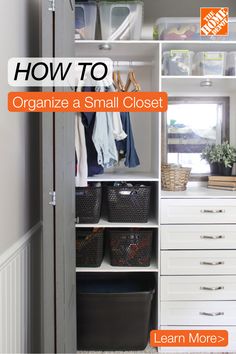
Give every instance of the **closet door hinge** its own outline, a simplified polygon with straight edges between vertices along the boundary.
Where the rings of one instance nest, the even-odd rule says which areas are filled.
[[[54,12],[55,12],[55,0],[47,0],[49,1],[49,5],[48,10]]]
[[[50,191],[49,194],[51,200],[49,201],[49,205],[56,206],[56,192],[54,191]]]

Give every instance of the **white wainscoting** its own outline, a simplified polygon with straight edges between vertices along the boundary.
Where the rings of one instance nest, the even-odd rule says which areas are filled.
[[[40,261],[40,256],[35,258],[37,252],[35,248],[40,246],[41,223],[38,223],[25,235],[15,244],[2,255],[0,257],[0,353],[30,353],[35,345],[31,343],[35,336],[34,332],[36,328],[40,328],[40,323],[36,326],[32,322],[32,308],[36,302],[35,299],[34,283],[35,281],[36,269],[40,270],[40,265],[35,263],[36,258]],[[40,247],[38,251],[40,255]]]

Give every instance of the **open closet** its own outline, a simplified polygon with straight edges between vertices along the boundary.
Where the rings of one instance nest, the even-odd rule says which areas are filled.
[[[56,249],[53,259],[55,272],[52,276],[55,283],[56,335],[57,350],[73,349],[77,335],[76,326],[80,331],[77,346],[80,350],[132,350],[133,341],[118,348],[107,342],[109,337],[104,333],[103,346],[90,345],[84,338],[88,338],[87,327],[80,328],[86,314],[85,308],[91,306],[79,293],[80,285],[86,283],[87,291],[95,284],[110,281],[111,289],[116,279],[123,283],[146,279],[147,285],[151,280],[152,286],[146,290],[152,292],[151,311],[147,319],[146,330],[161,328],[182,328],[198,326],[202,328],[228,328],[231,333],[236,333],[236,322],[229,313],[231,306],[235,307],[236,293],[234,288],[234,297],[194,297],[175,294],[174,287],[176,283],[187,286],[194,274],[196,281],[213,284],[218,275],[225,276],[225,280],[235,281],[236,272],[231,269],[213,272],[207,270],[197,269],[195,273],[187,273],[184,269],[187,263],[183,263],[181,268],[181,257],[191,259],[199,255],[199,248],[210,253],[212,263],[219,256],[213,244],[204,246],[197,244],[185,249],[183,241],[176,245],[174,238],[189,232],[191,228],[199,228],[199,233],[210,232],[211,224],[217,229],[216,222],[228,228],[236,223],[233,213],[236,207],[236,199],[232,193],[223,191],[211,191],[194,182],[190,183],[190,189],[176,196],[174,192],[161,192],[161,164],[163,160],[163,115],[159,113],[130,113],[135,146],[140,162],[139,166],[128,168],[122,161],[101,173],[88,176],[87,182],[97,193],[96,188],[101,188],[102,201],[96,222],[91,221],[83,222],[74,206],[78,208],[82,193],[75,184],[75,115],[67,113],[67,117],[63,114],[54,117],[50,128],[55,136],[51,146],[51,157],[55,162],[51,191],[56,191],[56,205],[54,211],[55,222],[54,237],[51,247]],[[83,27],[77,23],[71,9],[75,10],[77,5],[68,1],[72,14],[65,18],[63,7],[60,11],[63,23],[55,10],[56,25],[59,33],[70,26],[70,36],[63,35],[63,40],[56,41],[56,56],[70,56],[73,49],[75,56],[80,58],[107,57],[114,61],[114,80],[120,90],[125,89],[127,78],[133,71],[135,79],[130,90],[153,91],[166,91],[170,97],[228,97],[230,102],[229,109],[229,139],[232,144],[236,143],[235,103],[236,95],[236,77],[224,74],[205,76],[201,73],[181,74],[169,74],[163,71],[163,60],[165,53],[194,52],[195,54],[203,52],[236,52],[236,37],[231,40],[165,40],[153,39],[153,29],[157,19],[165,17],[199,17],[199,7],[222,7],[222,1],[156,0],[143,0],[143,20],[135,27],[136,35],[140,30],[141,36],[137,39],[133,33],[128,40],[125,27],[120,29],[113,38],[107,27],[111,26],[106,20],[111,2],[101,2],[98,10],[93,1],[80,6],[83,13]],[[136,186],[149,187],[151,191],[147,219],[143,221],[110,221],[109,200],[110,189],[123,188],[127,195],[129,189]],[[111,261],[110,236],[123,237],[129,232],[135,237],[135,233],[141,234],[151,230],[152,234],[150,254],[150,265],[112,265]],[[102,249],[97,265],[89,266],[89,259],[82,259],[88,266],[76,263],[76,249],[79,237],[99,236],[101,229],[104,234]],[[218,204],[220,209],[229,210],[229,217],[224,212],[219,220],[196,217],[187,219],[181,214],[191,208],[218,210]],[[197,314],[205,312],[209,305],[209,313],[224,312],[223,320],[210,315],[196,319]],[[224,5],[230,7],[230,17],[236,17],[236,3],[232,0],[225,0]],[[126,9],[122,10],[122,22],[118,15],[114,16],[114,26],[121,27],[127,16]],[[231,251],[225,251],[225,258],[235,255],[236,243],[230,246]],[[235,340],[231,339],[228,349],[236,350]],[[175,348],[175,352],[189,352],[189,348]],[[90,316],[96,329],[96,312]],[[90,6],[89,15],[83,10],[83,6]],[[171,351],[168,347],[157,351]],[[136,2],[138,13],[141,2]],[[106,282],[107,293],[112,293]],[[70,55],[65,53],[70,46]],[[77,285],[77,310],[75,300],[76,296]],[[66,345],[63,331],[66,331]],[[221,249],[229,249],[224,244]],[[49,123],[45,121],[45,130]],[[225,300],[231,300],[229,306]],[[174,230],[179,233],[173,236]],[[218,351],[212,347],[210,351]],[[188,315],[182,316],[181,311]],[[132,320],[128,325],[132,327]],[[69,26],[67,21],[72,21]]]
[[[127,168],[122,160],[114,168],[105,169],[103,173],[88,177],[89,191],[95,183],[101,183],[103,204],[100,218],[97,224],[91,223],[76,223],[77,247],[77,253],[91,250],[91,243],[82,249],[82,242],[80,238],[84,235],[91,238],[91,230],[98,227],[102,229],[104,236],[104,255],[100,267],[85,267],[81,265],[76,267],[79,288],[79,281],[81,272],[84,278],[88,273],[92,273],[94,277],[103,275],[115,280],[117,276],[122,280],[129,279],[132,283],[134,276],[139,284],[150,273],[153,282],[152,291],[156,290],[158,276],[158,250],[159,196],[160,181],[159,168],[160,120],[157,113],[131,113],[130,116],[135,146],[139,162],[136,167]],[[132,50],[127,52],[127,43],[121,42],[109,43],[110,49],[104,52],[104,43],[87,43],[81,41],[76,44],[76,56],[91,57],[107,56],[114,61],[114,73],[120,75],[124,87],[131,73],[134,73],[136,81],[142,91],[159,91],[158,67],[159,59],[159,47],[155,44],[140,42],[132,43]],[[113,328],[115,332],[119,333],[114,318],[114,323],[110,323],[102,329],[108,334],[104,339],[94,343],[90,334],[90,341],[84,342],[82,329],[79,322],[78,324],[78,348],[87,349],[96,349],[111,350],[143,350],[146,346],[143,342],[147,341],[147,334],[143,334],[144,338],[140,348],[136,340],[141,337],[140,333],[129,342],[124,338],[119,342],[115,337],[109,346],[106,340],[109,336],[107,327]],[[141,215],[145,207],[144,194],[137,197],[131,196],[136,187],[137,193],[141,193],[141,185],[144,189],[150,187],[150,207],[146,205],[148,209],[147,222],[143,222],[142,217],[138,211],[140,206]],[[127,333],[128,327],[134,327],[136,319],[129,324],[124,320],[123,329]],[[157,310],[156,315],[152,314],[152,328],[157,328]],[[107,193],[119,201],[116,206],[110,202],[110,198]],[[157,304],[157,297],[155,292],[152,303],[152,310]],[[147,332],[149,328],[149,316],[147,316],[145,327]],[[116,221],[110,222],[108,213],[113,215]],[[118,300],[114,298],[114,306],[120,306]],[[135,295],[131,293],[129,298],[135,302]],[[128,193],[131,189],[131,195],[123,196],[119,193]],[[118,317],[117,321],[122,328],[122,319]],[[137,85],[132,84],[130,90],[135,90]],[[83,199],[77,194],[78,204]],[[78,315],[79,311],[80,298],[78,294]],[[86,312],[81,320],[86,322]],[[77,193],[82,193],[82,188],[78,188]],[[137,313],[142,305],[137,305]],[[127,309],[127,317],[132,316]],[[124,316],[121,306],[121,312],[120,316]],[[112,319],[112,308],[109,313]],[[128,208],[124,208],[124,204],[128,204]],[[82,231],[87,229],[87,234]],[[79,343],[81,338],[82,348]],[[115,194],[110,194],[112,190]]]

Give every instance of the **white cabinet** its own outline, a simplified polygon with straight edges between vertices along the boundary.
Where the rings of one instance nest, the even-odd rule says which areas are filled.
[[[193,325],[200,329],[211,329],[218,328],[229,329],[229,344],[227,348],[211,348],[210,351],[236,351],[236,318],[235,314],[236,308],[236,200],[233,196],[224,198],[214,196],[209,198],[198,195],[188,197],[192,194],[188,192],[184,197],[170,197],[167,193],[161,201],[160,264],[160,329],[194,329]],[[191,352],[192,348],[173,348],[161,348],[160,352]],[[203,348],[194,348],[194,351],[204,352]]]
[[[187,251],[161,251],[161,269],[162,275],[208,275],[231,274],[236,274],[236,251],[223,251],[219,250],[215,251],[210,250],[198,251]]]
[[[234,300],[236,299],[236,276],[215,276],[161,276],[161,297],[162,301],[201,301]]]
[[[196,223],[205,224],[219,224],[236,223],[236,199],[162,199],[161,204],[161,224],[192,224]]]
[[[234,301],[187,301],[183,302],[179,301],[171,301],[167,302],[161,302],[161,317],[162,325],[177,325],[181,326],[184,325],[188,326],[199,325],[219,326],[221,325],[236,326],[236,302]]]
[[[172,250],[187,250],[194,249],[198,250],[211,249],[236,249],[236,225],[227,225],[224,224],[220,225],[193,225],[183,225],[162,225],[161,230],[161,249],[163,250],[167,249]]]

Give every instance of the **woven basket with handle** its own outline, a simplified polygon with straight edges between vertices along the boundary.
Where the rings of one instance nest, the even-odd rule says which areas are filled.
[[[162,164],[161,167],[161,180],[162,190],[169,191],[182,191],[186,190],[186,188],[189,178],[191,170],[191,168],[182,167],[181,165],[167,164]]]

